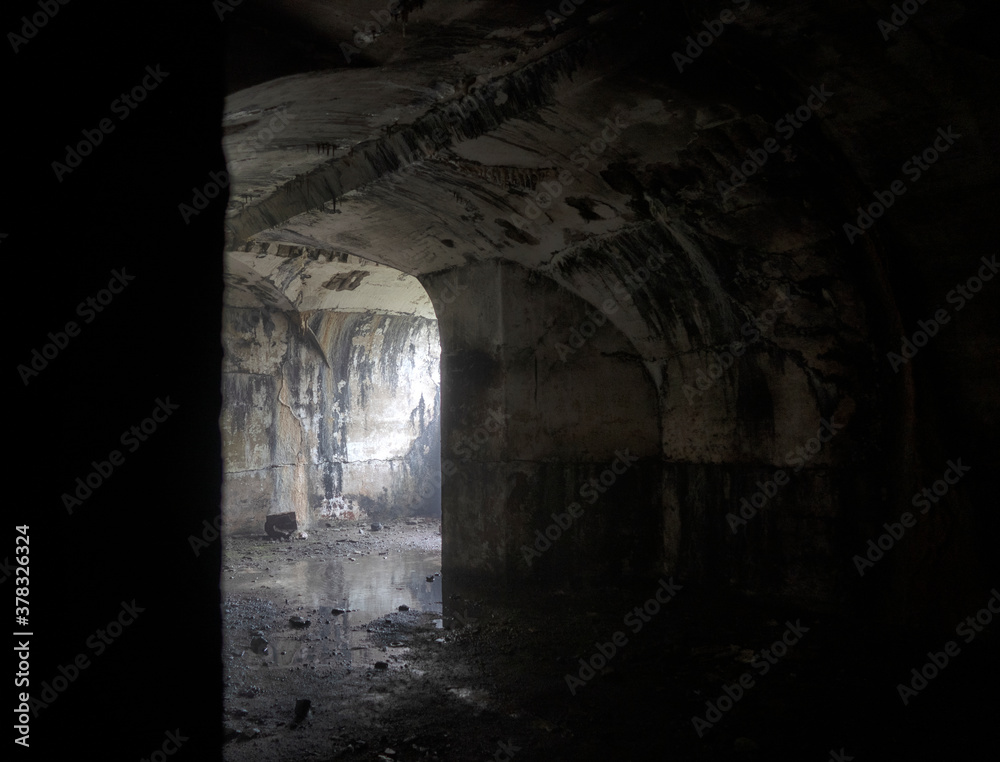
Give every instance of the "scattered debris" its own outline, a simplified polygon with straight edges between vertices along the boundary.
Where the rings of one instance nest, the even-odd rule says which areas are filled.
[[[295,511],[286,513],[272,514],[266,517],[265,524],[265,531],[267,535],[273,539],[287,539],[298,529]]]

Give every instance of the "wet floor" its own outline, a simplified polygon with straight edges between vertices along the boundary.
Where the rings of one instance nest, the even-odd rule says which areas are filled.
[[[268,652],[260,656],[276,667],[305,663],[363,664],[373,661],[378,650],[369,647],[367,635],[369,623],[398,611],[401,605],[414,612],[442,613],[441,552],[418,549],[398,549],[386,554],[359,555],[348,557],[287,559],[281,566],[264,571],[240,570],[223,576],[223,593],[259,595],[277,603],[285,603],[293,613],[310,621],[308,628],[283,634],[266,633],[269,643]]]

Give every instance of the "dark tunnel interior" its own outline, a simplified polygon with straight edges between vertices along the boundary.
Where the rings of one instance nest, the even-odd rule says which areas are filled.
[[[14,269],[16,460],[10,530],[0,578],[13,601],[15,754],[56,760],[89,751],[113,759],[281,760],[940,759],[974,755],[996,740],[1000,574],[996,501],[1000,285],[993,221],[998,195],[996,29],[987,4],[965,0],[806,2],[739,0],[241,0],[149,7],[36,0],[5,9],[11,106],[7,119],[18,180],[0,224],[0,245]]]

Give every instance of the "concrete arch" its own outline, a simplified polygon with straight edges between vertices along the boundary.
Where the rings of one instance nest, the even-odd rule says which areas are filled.
[[[234,198],[227,225],[231,248],[302,246],[389,265],[418,278],[426,289],[443,333],[444,455],[497,412],[511,416],[502,438],[484,440],[474,462],[493,493],[449,486],[449,474],[442,472],[446,538],[461,538],[446,566],[493,582],[524,579],[516,552],[546,507],[569,504],[580,463],[599,464],[592,432],[574,423],[561,448],[538,447],[550,434],[525,435],[536,395],[536,369],[557,358],[556,349],[597,310],[608,318],[551,379],[557,388],[584,362],[612,388],[618,365],[637,368],[628,415],[602,424],[605,435],[634,434],[658,466],[642,478],[657,521],[642,528],[658,535],[645,559],[691,579],[812,603],[840,600],[850,586],[849,551],[910,495],[916,471],[906,443],[915,431],[905,375],[889,378],[874,348],[899,332],[899,316],[882,263],[882,243],[845,244],[838,226],[858,183],[838,166],[858,159],[857,130],[838,129],[846,82],[836,92],[791,79],[743,49],[748,40],[729,35],[730,52],[748,68],[734,79],[733,64],[699,60],[697,74],[678,76],[669,61],[628,59],[628,42],[607,24],[612,46],[586,34],[529,53],[476,78],[474,89],[421,78],[407,67],[315,73],[268,82],[229,97],[227,127],[246,130],[280,107],[289,113],[288,127],[249,157],[231,153]],[[777,151],[760,148],[775,141],[776,117],[812,95],[816,115]],[[744,518],[739,509],[788,468],[789,481]],[[543,577],[579,577],[578,559],[594,557],[591,549],[553,564]],[[734,168],[765,149],[766,163],[736,182]],[[647,277],[642,264],[651,249],[669,254],[667,264]],[[797,453],[835,424],[836,435],[806,459]],[[555,418],[569,401],[585,399],[576,390],[548,402]],[[544,465],[534,476],[516,475],[519,461]],[[347,117],[341,98],[365,118]],[[461,509],[476,519],[456,523]]]
[[[413,514],[438,515],[441,495],[434,483],[440,468],[440,341],[429,298],[415,278],[359,258],[306,248],[269,246],[227,253],[227,287],[224,314],[223,437],[226,474],[223,510],[230,530],[259,532],[267,514],[294,512],[303,528],[325,518],[394,519]]]

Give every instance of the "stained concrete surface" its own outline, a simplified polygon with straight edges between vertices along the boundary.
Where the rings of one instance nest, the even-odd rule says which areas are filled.
[[[906,33],[883,39],[872,4],[587,1],[550,27],[547,3],[433,2],[414,14],[408,35],[387,23],[354,65],[332,66],[328,59],[371,11],[359,2],[266,7],[326,40],[312,66],[292,71],[282,65],[227,94],[223,137],[232,182],[225,226],[229,258],[274,251],[287,258],[264,289],[283,288],[321,263],[323,272],[288,291],[305,303],[358,304],[369,278],[354,291],[325,289],[330,252],[351,262],[351,271],[393,267],[419,281],[434,308],[441,345],[440,440],[444,457],[495,409],[505,415],[505,429],[459,466],[469,478],[448,478],[441,487],[446,587],[461,574],[492,586],[668,569],[691,582],[727,585],[746,594],[780,594],[791,604],[866,606],[886,620],[949,621],[974,600],[990,557],[983,544],[996,514],[974,507],[993,493],[976,471],[939,506],[943,526],[914,533],[907,549],[860,587],[848,559],[902,513],[939,463],[977,445],[985,462],[995,458],[994,348],[987,341],[998,301],[984,296],[962,314],[963,327],[896,373],[884,358],[943,295],[995,248],[987,235],[997,165],[988,125],[996,122],[996,101],[980,91],[995,82],[995,66],[968,32],[977,25],[974,3],[936,4],[907,24]],[[623,479],[634,493],[618,507],[596,513],[541,564],[528,569],[519,549],[624,447],[644,458],[643,469]],[[901,163],[947,128],[962,136],[868,233],[849,240],[843,226],[900,172]],[[725,517],[768,480],[831,419],[843,426],[739,534]],[[686,50],[722,6],[740,11],[698,59],[679,67],[674,52]],[[304,514],[343,491],[332,465],[328,490],[283,483],[269,492],[276,501],[294,493]],[[267,509],[250,478],[232,515],[251,517]],[[734,189],[734,170],[762,152],[769,158]],[[307,346],[299,364],[327,369]],[[784,114],[808,112],[789,136]],[[399,306],[413,311],[409,287]]]

